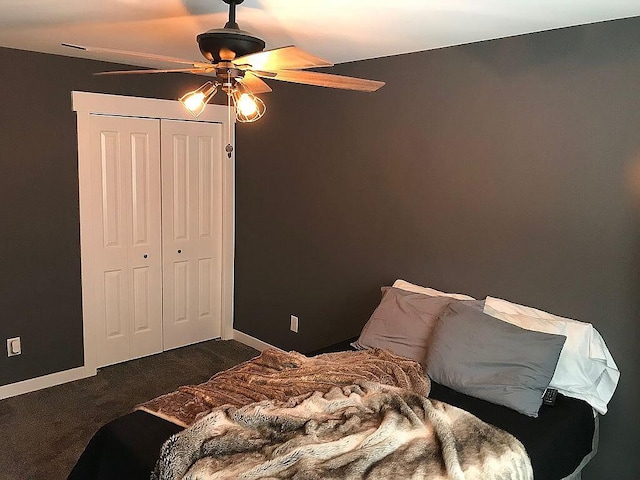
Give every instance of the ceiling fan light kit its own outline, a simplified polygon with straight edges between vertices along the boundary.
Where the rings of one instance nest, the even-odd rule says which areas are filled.
[[[179,102],[196,118],[204,111],[206,105],[209,101],[217,93],[217,86],[210,81],[209,81],[197,89],[187,93],[179,98]]]
[[[92,52],[148,59],[180,65],[180,68],[158,69],[147,69],[101,72],[97,75],[147,74],[179,72],[210,76],[214,78],[197,89],[182,96],[179,100],[191,114],[197,117],[204,111],[206,105],[220,88],[226,93],[229,108],[235,107],[237,122],[253,122],[262,117],[266,110],[266,105],[255,93],[267,93],[272,90],[262,78],[309,85],[368,92],[373,92],[383,86],[383,82],[303,70],[307,68],[333,66],[331,62],[317,57],[294,46],[288,46],[264,51],[266,44],[262,39],[248,32],[241,30],[236,22],[236,7],[245,0],[223,0],[229,7],[229,18],[224,27],[212,29],[197,36],[197,42],[200,50],[207,62],[195,61],[138,52],[65,44],[64,46]]]
[[[234,89],[232,96],[236,112],[236,119],[243,123],[250,123],[258,120],[263,116],[266,111],[266,106],[262,100],[251,92],[251,90],[241,83],[237,83]]]

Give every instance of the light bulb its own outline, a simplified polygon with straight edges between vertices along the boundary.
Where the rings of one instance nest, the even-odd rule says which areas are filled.
[[[251,97],[251,96],[246,93],[242,93],[237,101],[236,106],[241,114],[247,117],[249,117],[253,115],[257,112],[258,108],[256,103]]]
[[[212,83],[213,82],[208,81],[196,90],[189,92],[181,97],[179,100],[192,115],[197,118],[204,110],[206,105],[215,94],[217,91],[217,86]]]
[[[192,95],[188,97],[184,100],[184,105],[190,112],[194,112],[201,108],[203,103],[204,95],[201,91]]]
[[[257,120],[263,116],[266,110],[266,107],[263,101],[252,93],[246,86],[241,83],[237,83],[232,94],[234,105],[236,109],[236,117],[237,121],[242,123],[253,122]]]

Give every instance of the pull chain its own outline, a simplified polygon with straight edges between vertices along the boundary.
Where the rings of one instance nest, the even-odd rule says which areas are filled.
[[[231,116],[231,97],[232,93],[231,88],[231,75],[229,70],[228,72],[227,95],[228,117],[228,143],[225,148],[229,159],[232,157],[233,147],[231,143],[232,136],[231,127],[232,129]]]

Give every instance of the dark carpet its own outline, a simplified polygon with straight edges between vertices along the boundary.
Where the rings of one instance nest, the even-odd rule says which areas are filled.
[[[138,404],[184,385],[202,383],[216,373],[256,356],[260,352],[235,341],[213,340],[100,369],[96,376],[3,400],[0,400],[0,479],[52,480],[65,479],[88,442],[101,425],[130,411]]]

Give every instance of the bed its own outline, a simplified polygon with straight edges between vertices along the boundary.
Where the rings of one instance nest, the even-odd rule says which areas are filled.
[[[506,458],[513,472],[504,478],[532,478],[530,469],[537,480],[579,479],[581,470],[597,451],[599,415],[585,391],[580,391],[581,398],[562,393],[562,377],[555,378],[558,362],[567,346],[568,335],[533,336],[525,332],[525,344],[538,342],[543,356],[556,357],[542,367],[547,369],[543,391],[554,381],[560,388],[552,405],[530,406],[522,391],[501,391],[499,400],[476,385],[497,374],[474,368],[471,380],[465,380],[466,368],[438,371],[438,365],[452,360],[438,349],[443,345],[460,359],[460,348],[467,354],[469,340],[477,341],[478,333],[473,326],[492,333],[480,343],[491,351],[492,341],[504,346],[512,331],[494,333],[494,325],[483,324],[486,304],[473,304],[469,296],[444,293],[401,282],[383,290],[382,301],[358,337],[305,355],[268,349],[255,359],[214,376],[205,386],[188,386],[144,404],[140,408],[103,426],[92,438],[67,479],[149,479],[152,471],[156,478],[224,478],[237,478],[236,465],[256,461],[255,469],[276,468],[276,474],[265,475],[272,478],[387,478],[389,474],[370,459],[372,451],[387,447],[383,442],[364,456],[359,452],[340,452],[339,459],[350,458],[348,465],[366,465],[354,474],[346,474],[342,462],[338,470],[323,471],[315,462],[312,467],[295,457],[298,470],[291,469],[291,447],[319,456],[317,445],[307,443],[328,431],[316,417],[291,427],[301,409],[317,415],[320,408],[331,408],[331,446],[344,441],[334,433],[340,430],[346,439],[362,434],[341,423],[364,403],[367,412],[383,398],[389,403],[379,409],[387,412],[398,404],[410,406],[408,416],[418,411],[425,419],[435,411],[449,415],[449,405],[456,407],[446,421],[454,426],[434,442],[445,450],[448,439],[455,448],[463,471],[471,472],[478,451],[492,451],[482,465]],[[257,430],[274,427],[265,435],[280,442],[271,449],[290,463],[274,466],[274,458],[255,460],[256,451],[246,460],[237,461],[251,432],[240,431],[232,442],[210,443],[221,430],[237,430],[236,420],[255,425],[256,417],[263,422]],[[416,478],[474,478],[473,474],[462,476],[441,457],[437,466],[424,468],[424,459],[412,452],[413,444],[398,446],[391,457],[397,457],[389,468],[400,478],[398,465],[424,473]],[[264,364],[277,376],[289,370],[274,392],[259,385],[245,388],[255,378],[266,378]],[[617,383],[616,369],[606,350],[598,378]],[[460,450],[463,442],[457,423],[484,440],[468,450]],[[414,438],[417,430],[390,433],[389,438]],[[305,431],[305,440],[281,436],[297,428]],[[221,466],[217,459],[222,451],[230,460]],[[433,427],[420,424],[418,437]],[[333,378],[318,377],[318,372],[332,371]],[[219,385],[231,385],[230,390],[219,394]],[[356,366],[344,372],[334,364]],[[449,326],[454,330],[456,340],[450,343]],[[227,471],[227,477],[209,474],[214,471]],[[478,363],[473,351],[465,361]],[[366,427],[371,418],[355,418]],[[318,424],[320,429],[309,432],[309,426]],[[460,342],[460,329],[468,336]],[[416,335],[416,321],[423,326]],[[496,361],[504,364],[504,352]],[[307,367],[309,374],[296,375]],[[328,462],[336,469],[336,458]],[[336,428],[336,411],[341,419]],[[439,311],[431,316],[434,304]],[[608,400],[606,390],[601,399]],[[475,478],[492,478],[476,474]],[[468,310],[456,311],[461,306]]]

